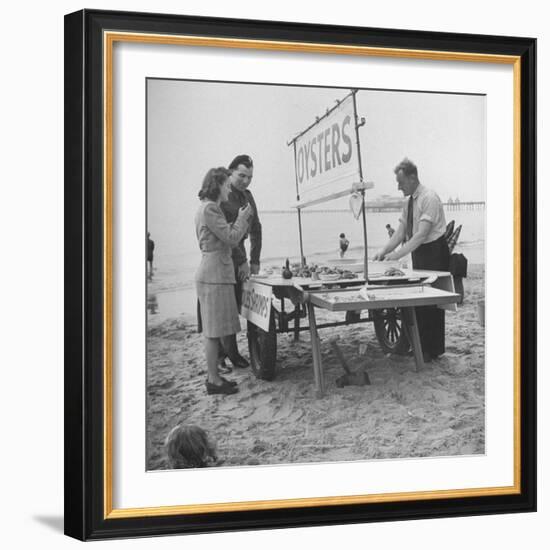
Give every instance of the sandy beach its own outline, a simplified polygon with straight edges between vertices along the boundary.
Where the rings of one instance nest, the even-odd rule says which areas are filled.
[[[196,332],[196,319],[190,315],[182,315],[149,325],[147,339],[147,466],[149,470],[168,469],[163,443],[170,429],[178,423],[190,423],[200,425],[217,444],[220,465],[227,466],[422,457],[483,454],[485,450],[485,335],[478,318],[477,302],[484,298],[484,269],[482,265],[471,265],[464,283],[465,293],[464,302],[456,313],[446,312],[446,354],[415,372],[413,357],[383,354],[370,323],[320,330],[321,348],[327,391],[322,400],[315,397],[309,332],[302,332],[298,343],[288,334],[278,335],[277,378],[270,382],[257,379],[250,369],[236,369],[228,376],[238,382],[240,393],[230,396],[207,396],[204,386],[206,369],[201,335]],[[335,381],[344,372],[329,343],[329,337],[339,336],[339,345],[352,369],[366,368],[371,385],[337,388]],[[244,355],[248,355],[245,330],[238,335],[239,348]],[[317,310],[320,321],[335,315],[339,319],[343,315]],[[367,352],[361,355],[360,344],[367,343]]]

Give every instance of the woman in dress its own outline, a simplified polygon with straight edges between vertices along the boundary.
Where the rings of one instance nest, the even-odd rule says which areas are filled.
[[[220,207],[220,203],[227,200],[230,190],[229,177],[230,171],[221,167],[209,170],[203,181],[199,196],[201,203],[195,218],[196,234],[202,254],[201,262],[195,277],[197,292],[200,308],[202,328],[208,372],[206,387],[208,394],[231,394],[237,392],[236,383],[229,381],[220,375],[218,368],[218,348],[222,337],[232,335],[240,331],[240,324],[234,288],[236,282],[231,249],[239,243],[248,228],[248,219],[252,212],[252,208],[249,203],[240,209],[237,218],[233,224],[228,224]]]

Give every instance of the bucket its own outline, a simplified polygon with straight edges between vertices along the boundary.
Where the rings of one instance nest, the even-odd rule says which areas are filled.
[[[485,326],[485,300],[479,300],[477,304],[478,315],[481,326]]]

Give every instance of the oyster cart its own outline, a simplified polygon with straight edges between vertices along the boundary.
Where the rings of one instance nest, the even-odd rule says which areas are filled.
[[[417,370],[423,368],[423,357],[416,319],[416,307],[432,305],[455,310],[459,295],[454,292],[452,275],[446,272],[404,270],[405,275],[400,277],[382,276],[370,279],[367,286],[364,278],[321,281],[297,277],[286,279],[279,277],[269,277],[251,280],[246,286],[248,293],[264,296],[269,304],[269,312],[263,311],[265,318],[263,323],[253,320],[248,321],[247,331],[251,368],[257,377],[266,380],[272,380],[276,377],[277,361],[277,335],[285,333],[293,333],[296,340],[302,331],[310,331],[316,394],[322,397],[325,388],[320,349],[320,329],[360,323],[373,323],[377,339],[383,351],[387,353],[406,354],[412,349]],[[317,323],[315,311],[316,307],[334,312],[341,312],[342,319],[324,323]]]

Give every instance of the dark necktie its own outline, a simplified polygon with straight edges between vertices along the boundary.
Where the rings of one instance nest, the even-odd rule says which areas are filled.
[[[407,241],[411,239],[413,234],[413,197],[412,194],[409,198],[408,205],[407,217],[406,238]]]

